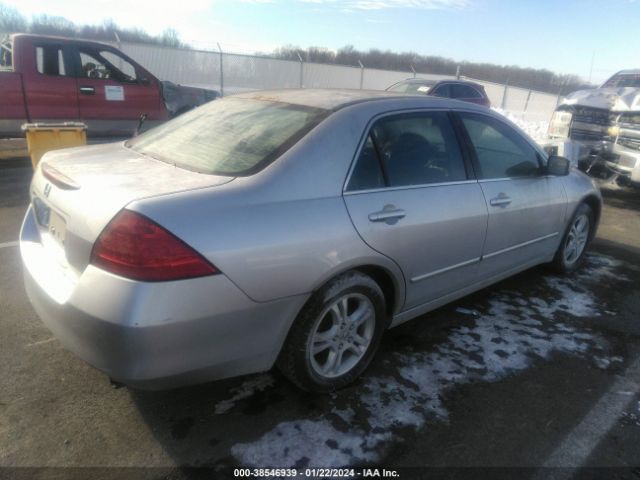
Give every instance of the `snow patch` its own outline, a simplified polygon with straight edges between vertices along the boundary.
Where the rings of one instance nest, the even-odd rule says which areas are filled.
[[[579,283],[586,278],[621,278],[613,271],[619,265],[609,257],[590,255],[588,270],[571,280],[548,276],[544,280],[551,289],[549,300],[526,296],[519,292],[503,291],[490,300],[488,309],[467,320],[468,324],[453,328],[446,340],[427,351],[395,354],[396,373],[389,376],[370,376],[362,389],[346,394],[348,402],[366,413],[366,422],[358,422],[351,408],[344,410],[334,408],[330,411],[349,425],[339,428],[330,422],[331,413],[314,418],[282,422],[255,441],[235,445],[230,452],[244,465],[256,466],[275,465],[282,467],[338,467],[380,460],[378,453],[382,447],[393,441],[400,428],[420,429],[430,421],[447,421],[448,412],[443,402],[444,395],[453,388],[476,381],[494,382],[526,369],[539,359],[547,359],[558,352],[587,357],[600,369],[622,361],[622,357],[612,357],[607,354],[608,346],[603,338],[591,332],[560,321],[556,318],[559,313],[580,317],[600,315],[601,310],[595,300]]]
[[[215,406],[214,410],[215,414],[221,414],[226,413],[234,407],[238,401],[248,398],[255,394],[256,392],[264,390],[274,384],[274,380],[272,376],[268,374],[263,374],[245,381],[238,387],[231,389],[233,395],[231,398],[218,402]]]
[[[493,110],[504,116],[516,125],[534,140],[537,144],[542,145],[548,142],[548,133],[549,120],[541,121],[537,121],[525,120],[525,113],[517,114],[513,112],[506,111],[500,108],[491,107]]]

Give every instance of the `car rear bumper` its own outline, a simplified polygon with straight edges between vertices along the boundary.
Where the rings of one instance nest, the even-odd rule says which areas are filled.
[[[44,248],[38,239],[34,216],[30,207],[22,228],[20,246],[27,294],[38,315],[65,347],[87,362],[116,380],[132,386],[148,389],[162,389],[267,370],[273,365],[295,316],[306,300],[306,296],[296,296],[270,302],[253,302],[223,274],[181,281],[152,283],[132,281],[106,272],[90,265],[80,274],[68,281],[67,294],[58,293],[61,275],[55,261],[45,262]]]

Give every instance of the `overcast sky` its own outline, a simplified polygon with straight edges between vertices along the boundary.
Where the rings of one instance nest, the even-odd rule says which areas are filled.
[[[155,0],[51,0],[3,0],[27,16],[40,13],[63,16],[77,23],[96,24],[109,17],[124,27],[139,27],[155,35],[168,27],[176,29],[183,40],[204,48],[213,47],[218,41],[226,51],[269,52],[282,45],[317,46],[335,49],[350,44],[359,49],[377,48],[445,56],[454,59],[544,68],[561,73],[574,73],[588,80],[594,58],[592,80],[598,83],[619,69],[640,67],[640,36],[638,32],[640,17],[640,0],[312,0],[185,0],[166,2]]]

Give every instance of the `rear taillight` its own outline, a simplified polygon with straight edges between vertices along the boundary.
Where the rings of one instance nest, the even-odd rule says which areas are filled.
[[[122,210],[107,226],[96,240],[91,255],[91,264],[107,271],[127,278],[144,281],[170,281],[211,275],[219,273],[216,268],[192,248],[165,229],[145,216],[129,210]]]

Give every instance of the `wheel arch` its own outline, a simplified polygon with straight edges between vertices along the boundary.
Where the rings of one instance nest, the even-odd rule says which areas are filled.
[[[378,284],[382,291],[385,298],[386,312],[391,319],[401,309],[404,304],[405,298],[405,280],[399,267],[389,260],[390,265],[383,265],[368,258],[360,262],[353,262],[346,266],[337,270],[331,272],[320,280],[313,289],[310,297],[327,284],[337,277],[351,271],[357,271],[370,277]]]
[[[602,200],[594,193],[590,193],[581,199],[576,205],[572,213],[572,218],[577,209],[581,204],[585,204],[590,207],[594,214],[594,226],[590,233],[590,240],[594,238],[600,219],[602,211]]]

